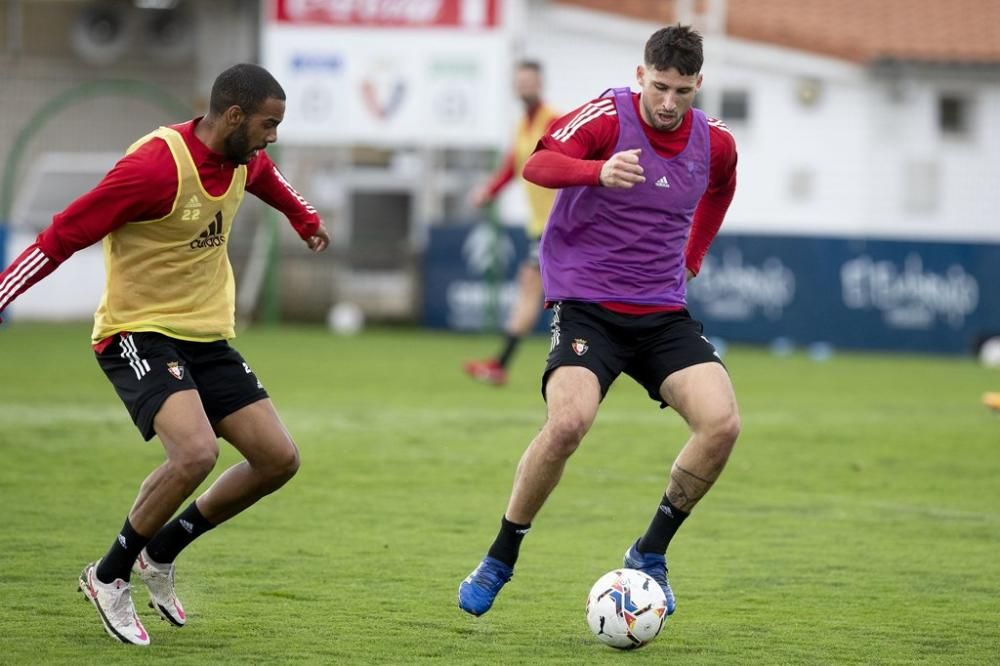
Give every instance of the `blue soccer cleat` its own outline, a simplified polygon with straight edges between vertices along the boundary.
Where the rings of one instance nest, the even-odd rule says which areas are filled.
[[[666,556],[653,553],[643,553],[637,550],[638,540],[625,552],[623,567],[639,570],[648,575],[661,586],[666,598],[668,615],[673,614],[676,608],[676,601],[667,578]]]
[[[513,574],[513,568],[494,558],[486,556],[477,567],[460,585],[458,592],[458,604],[461,609],[477,617],[487,612],[491,607],[501,588],[509,581]]]

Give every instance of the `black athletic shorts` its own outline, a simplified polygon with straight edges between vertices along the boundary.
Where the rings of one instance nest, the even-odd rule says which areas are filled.
[[[155,332],[117,333],[112,342],[95,355],[99,364],[113,385],[143,437],[148,441],[156,434],[153,427],[154,418],[169,395],[182,390],[196,389],[212,425],[241,408],[269,396],[240,354],[224,340],[212,342],[194,342],[175,339]]]
[[[542,382],[543,398],[548,378],[555,369],[562,366],[582,366],[594,372],[600,383],[602,400],[619,374],[624,372],[644,387],[651,398],[666,407],[660,394],[661,383],[673,372],[704,362],[722,362],[712,344],[704,337],[702,324],[691,317],[687,310],[641,315],[622,314],[611,311],[595,303],[576,301],[561,301],[553,304],[552,336],[550,350]]]

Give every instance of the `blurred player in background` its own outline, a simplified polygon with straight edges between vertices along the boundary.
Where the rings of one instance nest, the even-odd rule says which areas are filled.
[[[545,297],[554,310],[552,344],[541,386],[548,410],[547,422],[522,456],[499,532],[482,563],[459,585],[459,607],[476,616],[488,611],[501,588],[511,578],[523,537],[560,478],[566,463],[593,423],[603,397],[620,372],[633,377],[661,407],[670,405],[686,420],[692,434],[672,465],[667,488],[645,533],[626,550],[623,566],[644,571],[661,585],[671,614],[677,605],[668,582],[665,552],[677,529],[721,474],[741,426],[732,384],[719,356],[686,310],[686,280],[696,275],[735,193],[736,144],[726,126],[692,107],[702,80],[702,38],[697,32],[679,25],[656,31],[645,44],[644,64],[637,67],[638,95],[627,88],[612,89],[557,121],[525,166],[524,177],[542,186],[561,188],[541,242],[541,267]],[[628,442],[617,442],[619,455],[627,453]]]
[[[505,338],[499,354],[489,359],[469,361],[464,364],[464,371],[475,379],[498,386],[507,383],[507,369],[522,338],[531,332],[537,321],[542,308],[542,285],[538,259],[538,244],[557,191],[544,188],[522,178],[523,166],[534,150],[539,140],[548,130],[559,114],[541,100],[543,87],[541,65],[535,61],[524,60],[517,64],[514,81],[515,91],[524,106],[525,114],[517,126],[512,147],[499,168],[486,184],[474,191],[470,199],[473,206],[480,207],[493,202],[501,190],[516,178],[521,179],[529,205],[529,218],[526,228],[529,239],[529,255],[519,268],[517,294],[505,326]]]
[[[148,589],[152,605],[163,618],[180,627],[187,619],[174,590],[174,562],[180,551],[200,535],[241,512],[286,483],[299,469],[299,453],[260,381],[227,340],[234,337],[235,286],[227,249],[234,219],[246,190],[286,215],[299,236],[315,253],[328,247],[329,236],[317,212],[286,181],[264,151],[274,141],[285,111],[285,94],[278,82],[262,67],[242,63],[224,71],[213,84],[208,115],[159,129],[138,140],[95,188],[70,204],[0,276],[0,311],[74,253],[103,239],[107,283],[96,317],[91,341],[98,361],[145,439],[158,435],[167,459],[146,478],[123,526],[102,558],[84,567],[78,584],[110,635],[126,644],[149,645],[149,636],[136,613],[130,592],[130,574],[134,570]],[[173,514],[212,471],[219,454],[218,436],[232,444],[246,459],[230,468],[172,521]]]

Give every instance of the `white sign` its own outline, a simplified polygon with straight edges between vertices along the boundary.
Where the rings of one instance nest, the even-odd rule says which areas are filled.
[[[264,64],[284,87],[287,98],[286,115],[278,134],[285,144],[332,145],[365,144],[388,147],[414,145],[490,147],[504,142],[508,131],[509,41],[505,31],[488,26],[464,27],[461,5],[455,5],[456,26],[377,27],[333,24],[330,19],[323,24],[272,19],[265,24],[262,42]],[[362,10],[379,5],[355,3],[349,7],[360,20],[369,17]],[[331,13],[347,4],[323,3],[324,17],[339,16]],[[298,7],[295,2],[281,10],[290,13]]]

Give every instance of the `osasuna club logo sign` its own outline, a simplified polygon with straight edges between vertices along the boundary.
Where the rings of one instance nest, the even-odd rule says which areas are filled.
[[[168,372],[178,380],[182,380],[184,375],[184,367],[178,362],[175,361],[167,363],[167,368]]]
[[[572,341],[571,346],[572,350],[579,356],[584,355],[588,351],[589,347],[588,342],[584,339],[577,338]]]

